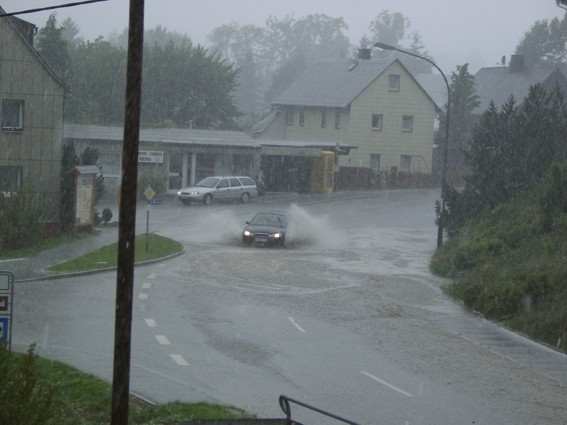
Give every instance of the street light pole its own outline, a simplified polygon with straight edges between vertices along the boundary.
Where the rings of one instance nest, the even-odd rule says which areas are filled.
[[[441,203],[441,209],[438,224],[438,230],[437,247],[440,248],[443,243],[444,221],[446,214],[445,199],[447,182],[446,184],[447,163],[449,138],[449,125],[451,100],[449,83],[443,71],[431,60],[425,57],[379,42],[375,42],[374,47],[384,50],[394,50],[426,61],[436,68],[440,73],[446,85],[448,98],[447,103],[446,134],[446,136],[443,153],[442,174]]]

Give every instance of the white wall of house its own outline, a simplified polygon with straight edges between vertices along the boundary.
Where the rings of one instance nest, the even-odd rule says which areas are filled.
[[[435,114],[435,104],[414,79],[398,62],[394,63],[360,94],[351,104],[344,108],[330,108],[291,106],[283,107],[269,127],[257,137],[261,140],[325,141],[332,144],[343,143],[358,147],[347,156],[340,156],[340,166],[368,168],[376,166],[379,160],[379,171],[390,172],[393,166],[399,171],[431,173]],[[399,91],[390,91],[390,74],[400,76]],[[381,129],[373,129],[372,114],[382,115]],[[412,118],[411,131],[404,131],[402,127],[404,115]],[[336,125],[335,113],[340,113],[340,124]],[[326,125],[322,123],[323,110],[326,114]],[[302,109],[304,116],[303,123],[299,122]]]
[[[352,103],[348,139],[351,144],[358,146],[358,149],[352,151],[348,158],[341,157],[341,166],[369,167],[371,155],[380,155],[380,171],[390,171],[392,167],[397,167],[398,171],[431,172],[432,152],[435,115],[435,107],[433,103],[421,88],[399,63],[394,63],[381,75]],[[400,75],[399,91],[390,91],[389,86],[389,74]],[[413,123],[411,132],[402,129],[404,115],[413,117]],[[401,156],[411,157],[412,170],[401,170]],[[382,124],[380,129],[372,129],[372,114],[382,115]]]

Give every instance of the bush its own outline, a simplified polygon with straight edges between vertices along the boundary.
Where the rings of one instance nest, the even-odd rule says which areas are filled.
[[[4,348],[0,347],[0,413],[1,422],[7,424],[30,425],[43,425],[49,423],[55,391],[54,385],[42,386],[39,382],[36,361],[37,356],[33,354],[36,345],[32,345],[24,356],[14,354]]]
[[[474,240],[461,245],[456,251],[454,257],[454,266],[457,271],[463,271],[468,270],[480,265],[492,264],[507,252],[507,246],[501,240],[494,238]]]
[[[545,232],[551,230],[552,223],[554,218],[557,214],[562,214],[567,213],[567,193],[564,188],[567,187],[567,163],[559,164],[555,162],[550,169],[545,178],[539,186],[539,191],[538,202],[542,212],[542,228]]]
[[[554,292],[555,287],[546,273],[536,272],[529,272],[508,276],[483,278],[480,273],[473,275],[457,284],[449,291],[450,295],[461,297],[465,305],[491,319],[502,320],[508,319],[518,313],[523,312],[529,313],[548,295]]]
[[[107,207],[108,208],[104,208],[102,212],[102,222],[106,224],[108,224],[111,220],[113,216],[112,211]]]
[[[7,196],[0,194],[0,248],[15,249],[34,245],[42,236],[42,229],[40,220],[45,212],[49,210],[48,205],[44,197],[36,193],[18,192]]]

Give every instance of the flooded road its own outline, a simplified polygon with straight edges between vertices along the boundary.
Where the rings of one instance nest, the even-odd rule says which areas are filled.
[[[206,400],[236,405],[264,417],[283,417],[277,402],[280,393],[363,424],[564,424],[567,417],[567,357],[511,333],[466,312],[442,293],[441,286],[449,282],[431,275],[428,262],[435,249],[437,230],[434,224],[434,204],[438,191],[418,190],[265,198],[249,204],[224,204],[186,207],[174,203],[151,209],[150,230],[182,242],[186,250],[183,255],[162,263],[136,268],[131,390],[155,402]],[[77,278],[19,284],[15,305],[14,338],[16,348],[24,351],[26,344],[37,341],[39,354],[67,362],[109,380],[112,366],[114,273],[105,273]],[[240,245],[240,230],[257,211],[285,211],[290,218],[288,245],[282,249],[259,249]],[[329,422],[300,408],[294,408],[294,419],[311,425]],[[143,227],[144,211],[139,211],[139,226]]]

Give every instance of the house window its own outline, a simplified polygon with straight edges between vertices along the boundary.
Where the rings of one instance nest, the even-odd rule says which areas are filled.
[[[340,125],[341,115],[340,111],[336,110],[338,111],[335,111],[335,129],[340,129]]]
[[[402,131],[405,132],[412,132],[413,130],[413,116],[405,115],[403,116],[402,125]]]
[[[322,110],[321,113],[321,126],[322,128],[326,128],[327,124],[327,119],[326,110]]]
[[[305,123],[305,111],[304,109],[300,109],[299,114],[299,126],[301,126],[303,127]]]
[[[372,130],[382,130],[383,116],[382,114],[372,114]]]
[[[400,171],[402,171],[409,172],[411,169],[411,156],[409,155],[401,155],[400,166]]]
[[[19,131],[23,130],[24,102],[23,100],[8,99],[4,99],[2,103],[2,129],[9,131]]]
[[[400,89],[400,75],[394,74],[390,74],[389,77],[389,91],[392,92],[398,92]]]
[[[287,125],[293,126],[294,118],[294,110],[291,108],[287,108],[286,111],[286,121]]]
[[[21,188],[22,180],[22,167],[16,166],[0,166],[0,193],[6,194],[18,192]]]
[[[380,171],[380,154],[371,154],[370,157],[370,168],[376,173]]]

